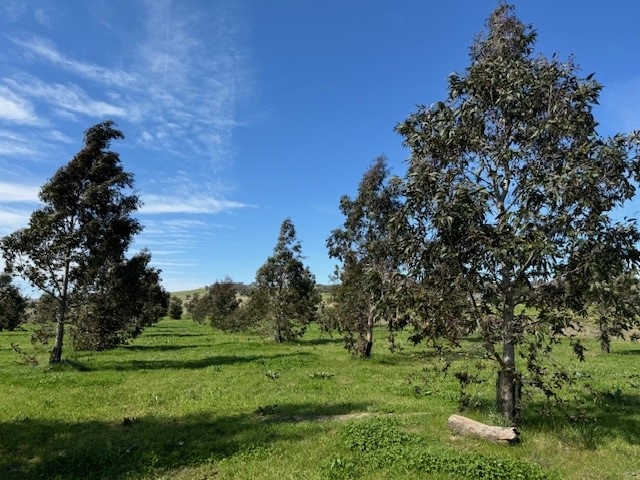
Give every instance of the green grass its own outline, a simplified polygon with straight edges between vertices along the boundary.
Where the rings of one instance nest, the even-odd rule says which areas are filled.
[[[572,362],[568,351],[560,349],[559,356],[583,382],[562,392],[568,402],[556,413],[544,416],[541,398],[530,398],[522,429],[522,443],[508,447],[450,435],[445,423],[449,415],[457,412],[457,384],[453,375],[433,377],[428,385],[422,381],[423,369],[436,361],[429,353],[407,345],[400,353],[388,353],[381,331],[373,358],[366,361],[350,358],[339,339],[323,336],[313,327],[301,341],[278,345],[251,334],[226,334],[189,321],[163,320],[129,345],[105,352],[76,352],[66,349],[62,366],[48,368],[46,350],[29,345],[29,332],[0,332],[0,479],[58,478],[193,479],[295,479],[536,478],[603,479],[640,478],[640,345],[616,342],[610,355],[599,354],[597,342],[590,342],[587,363]],[[492,407],[494,379],[487,371],[487,380],[470,391],[476,409],[465,414],[488,424],[498,422]],[[36,366],[21,363],[27,359],[10,348],[13,342],[41,362]],[[468,351],[472,353],[479,345],[469,342]]]

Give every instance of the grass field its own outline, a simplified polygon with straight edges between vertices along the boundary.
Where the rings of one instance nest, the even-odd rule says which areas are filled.
[[[339,338],[322,336],[313,327],[301,341],[280,345],[250,334],[226,334],[187,320],[163,320],[129,345],[105,352],[64,352],[65,361],[59,368],[46,367],[47,352],[29,345],[29,332],[0,332],[0,479],[79,479],[83,478],[168,479],[322,479],[509,478],[640,479],[640,345],[615,341],[610,355],[599,354],[596,343],[590,343],[587,363],[572,363],[567,351],[559,354],[590,388],[574,386],[562,393],[568,401],[561,414],[543,415],[539,399],[530,399],[522,428],[522,442],[515,446],[503,446],[451,435],[445,424],[449,414],[457,412],[457,383],[452,375],[433,377],[428,385],[422,381],[423,369],[435,361],[429,353],[407,345],[400,353],[388,353],[384,340],[380,340],[370,361],[352,359],[343,348]],[[471,395],[476,409],[464,414],[486,423],[499,422],[492,410],[494,378],[487,372],[487,381],[474,386]],[[12,342],[39,361],[39,365],[25,364],[28,358],[13,351]],[[479,347],[469,342],[469,352]]]

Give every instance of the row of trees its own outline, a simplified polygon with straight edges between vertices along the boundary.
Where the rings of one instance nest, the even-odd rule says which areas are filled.
[[[315,277],[304,264],[299,240],[297,239],[294,224],[290,219],[285,219],[282,224],[273,253],[257,271],[254,285],[243,293],[248,294],[242,308],[238,285],[228,277],[207,287],[204,295],[195,295],[187,300],[186,307],[191,317],[200,323],[209,322],[212,326],[225,330],[238,330],[253,328],[263,332],[269,332],[278,343],[297,338],[303,335],[309,323],[316,320],[321,297],[316,287]]]
[[[634,197],[640,174],[637,132],[605,138],[598,134],[593,113],[602,86],[591,75],[581,78],[575,63],[532,54],[537,33],[514,16],[512,6],[502,4],[489,16],[486,33],[478,36],[470,50],[471,63],[464,73],[449,75],[449,97],[428,107],[422,106],[395,128],[411,153],[405,179],[389,178],[384,159],[378,158],[363,177],[356,198],[343,197],[340,206],[346,222],[327,239],[330,256],[342,261],[337,273],[340,282],[336,299],[340,325],[356,336],[352,346],[362,357],[370,355],[373,324],[384,319],[391,328],[412,325],[412,340],[439,346],[444,340],[455,347],[468,333],[476,332],[497,370],[497,400],[501,412],[509,421],[517,421],[522,386],[534,386],[553,396],[553,387],[561,376],[552,377],[542,364],[557,336],[565,334],[576,318],[593,317],[598,323],[603,350],[608,351],[610,339],[640,325],[638,268],[640,264],[639,233],[634,219],[615,220],[615,211]],[[580,357],[584,348],[574,339],[574,349]],[[517,368],[517,355],[522,356],[526,369]]]
[[[36,318],[45,319],[40,335],[46,339],[51,318],[55,318],[54,341],[50,359],[51,365],[61,361],[66,324],[71,323],[74,344],[80,348],[103,349],[125,342],[166,313],[169,295],[160,285],[160,272],[149,266],[150,253],[143,251],[127,259],[126,255],[135,235],[143,228],[132,215],[141,203],[133,191],[133,175],[124,171],[118,153],[109,150],[110,141],[125,138],[110,120],[89,128],[85,133],[83,147],[68,164],[62,167],[40,188],[39,197],[43,206],[31,214],[28,226],[1,239],[0,244],[7,273],[20,276],[44,293],[36,308]]]
[[[422,106],[395,128],[411,153],[405,178],[390,177],[384,157],[377,158],[363,177],[355,199],[344,195],[339,204],[345,220],[327,239],[328,254],[339,261],[332,314],[351,351],[366,358],[372,353],[374,325],[384,323],[391,330],[411,326],[411,340],[442,348],[444,342],[455,348],[470,334],[478,335],[497,372],[496,397],[501,414],[509,421],[518,421],[522,387],[535,387],[552,397],[556,386],[569,378],[545,365],[552,346],[584,317],[596,319],[603,350],[608,351],[611,338],[639,326],[640,286],[638,279],[640,233],[634,219],[615,220],[615,212],[634,197],[640,174],[637,133],[599,136],[593,110],[602,87],[591,75],[580,77],[575,63],[533,54],[536,33],[513,14],[513,7],[503,3],[489,16],[486,33],[479,35],[470,49],[470,66],[461,74],[450,74],[447,98],[428,107]],[[299,334],[314,316],[318,298],[312,294],[313,277],[302,265],[292,225],[288,219],[283,225],[274,254],[256,274],[257,287],[243,311],[257,310],[260,318],[269,318],[277,342]],[[584,349],[576,338],[570,339],[576,353],[582,359]],[[519,355],[526,368],[517,367]]]
[[[332,305],[324,314],[345,336],[349,350],[365,358],[372,354],[374,326],[383,323],[391,330],[410,327],[413,342],[456,347],[469,334],[478,335],[497,372],[496,395],[501,414],[509,421],[518,421],[522,387],[536,387],[552,397],[555,385],[568,377],[552,373],[544,364],[552,345],[580,318],[595,317],[605,351],[611,338],[638,326],[640,235],[634,220],[615,220],[615,212],[634,196],[640,175],[639,133],[599,136],[593,110],[602,88],[591,75],[581,78],[574,62],[534,55],[535,31],[515,17],[512,6],[503,3],[488,17],[487,30],[476,38],[470,50],[470,66],[462,73],[449,76],[447,99],[419,109],[395,127],[411,153],[405,178],[391,177],[384,157],[377,158],[361,180],[356,197],[344,196],[339,203],[345,222],[326,239],[329,255],[339,261]],[[140,226],[131,216],[140,202],[131,192],[133,178],[122,170],[117,154],[107,149],[111,140],[123,137],[108,121],[86,131],[84,148],[42,188],[40,196],[45,206],[33,214],[28,227],[4,238],[0,244],[9,271],[21,275],[44,292],[56,311],[56,331],[51,363],[60,361],[65,323],[72,318],[75,334],[88,339],[82,346],[103,349],[138,333],[167,309],[167,295],[159,285],[159,272],[149,267],[146,251],[128,260],[124,255]],[[230,278],[212,285],[204,295],[191,297],[186,306],[193,318],[227,330],[262,325],[279,342],[298,337],[318,314],[320,299],[314,277],[305,265],[292,221],[283,221],[274,252],[257,272],[255,285],[242,305]],[[180,317],[182,305],[174,300],[171,315]],[[582,357],[584,347],[572,338],[575,353]],[[526,368],[518,367],[518,355]]]

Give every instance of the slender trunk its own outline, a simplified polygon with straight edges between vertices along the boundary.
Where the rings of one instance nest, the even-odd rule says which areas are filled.
[[[518,422],[519,412],[520,393],[519,382],[516,370],[515,361],[515,325],[513,297],[509,291],[506,296],[503,312],[502,337],[503,345],[502,364],[498,376],[496,396],[499,411],[505,419],[514,424]]]
[[[274,339],[276,343],[282,343],[282,333],[281,328],[279,324],[276,324],[276,327],[274,331]]]
[[[609,329],[606,323],[601,320],[599,323],[599,328],[600,332],[599,339],[600,339],[601,351],[604,353],[610,353],[610,338]]]
[[[61,299],[56,313],[56,330],[54,346],[49,361],[49,365],[57,364],[61,362],[65,322],[66,310],[66,299]]]
[[[282,326],[281,321],[279,316],[277,316],[275,321],[274,338],[275,342],[278,343],[282,343],[283,341]]]
[[[362,357],[369,358],[371,355],[373,343],[374,316],[374,307],[370,305],[366,326],[364,338],[364,343],[362,351]]]
[[[62,288],[56,315],[56,331],[54,347],[51,353],[49,364],[52,365],[57,364],[61,362],[64,332],[68,295],[69,271],[69,263],[67,260],[65,267]]]

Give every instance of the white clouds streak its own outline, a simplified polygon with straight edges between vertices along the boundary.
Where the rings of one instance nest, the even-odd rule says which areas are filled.
[[[0,120],[5,120],[11,123],[26,125],[37,125],[39,122],[34,112],[32,104],[26,99],[18,95],[7,87],[0,85]]]
[[[29,202],[38,202],[38,197],[39,187],[34,186],[0,181],[0,203]]]
[[[12,38],[10,40],[15,44],[23,48],[26,52],[66,70],[73,72],[96,82],[108,85],[113,85],[121,87],[127,87],[133,84],[138,80],[137,76],[119,69],[108,69],[92,63],[79,61],[69,58],[59,51],[51,41],[40,37],[32,37],[24,39]]]
[[[30,76],[22,79],[20,82],[12,79],[5,79],[5,85],[10,86],[13,91],[23,95],[28,95],[66,111],[73,113],[77,113],[96,118],[115,117],[124,117],[128,114],[124,108],[113,105],[106,102],[94,100],[87,95],[83,89],[73,84],[48,84],[36,78]]]
[[[247,205],[238,202],[204,197],[166,197],[155,195],[146,195],[144,198],[144,204],[140,210],[141,214],[178,213],[190,213],[213,214],[239,208],[247,207]]]
[[[18,229],[26,227],[28,223],[31,212],[29,211],[10,208],[0,205],[0,237],[9,234]]]

